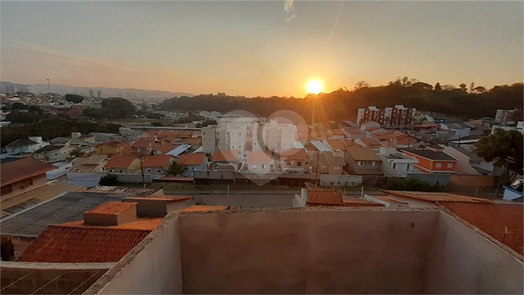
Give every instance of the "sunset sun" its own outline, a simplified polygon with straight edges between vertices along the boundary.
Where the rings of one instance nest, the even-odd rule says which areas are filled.
[[[308,93],[315,94],[315,95],[320,93],[322,90],[322,86],[323,88],[322,82],[318,80],[312,80],[310,81],[309,81],[306,87],[308,92]]]

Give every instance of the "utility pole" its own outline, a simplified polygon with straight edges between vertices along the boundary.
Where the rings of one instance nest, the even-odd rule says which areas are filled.
[[[47,78],[48,86],[48,93],[51,94],[50,84],[50,80],[48,79]]]
[[[143,158],[144,158],[142,155],[140,158],[139,156],[141,168],[142,178],[144,190],[146,188],[145,177],[143,165]]]

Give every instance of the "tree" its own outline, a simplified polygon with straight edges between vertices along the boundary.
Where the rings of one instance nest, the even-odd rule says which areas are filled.
[[[369,88],[370,86],[370,84],[368,82],[364,81],[360,81],[355,84],[354,90],[357,90],[365,88]]]
[[[108,174],[100,178],[99,185],[104,186],[116,186],[119,184],[118,177],[117,175],[113,174]]]
[[[84,97],[80,95],[72,94],[66,94],[65,96],[65,100],[70,102],[77,103],[81,103],[84,99]]]
[[[11,109],[13,110],[28,109],[28,106],[23,103],[17,102],[16,102],[11,105]]]
[[[167,169],[167,175],[178,176],[183,174],[186,170],[187,169],[185,165],[181,164],[176,161],[174,161],[170,163],[168,168]]]
[[[442,89],[442,88],[439,82],[438,81],[435,85],[434,90],[437,91],[441,91]]]
[[[131,102],[122,98],[116,97],[114,98],[110,98],[102,100],[102,111],[105,117],[111,119],[130,118],[135,112],[135,108]]]
[[[474,88],[474,92],[477,93],[482,93],[486,92],[486,88],[482,86],[478,86]]]
[[[522,174],[523,170],[523,136],[520,132],[512,130],[507,131],[499,128],[495,130],[495,132],[489,136],[481,139],[476,146],[476,154],[489,162],[493,161],[496,166],[503,167],[503,172],[499,179],[496,195],[499,196],[500,186],[508,184],[512,182],[518,174]]]
[[[473,82],[471,82],[469,90],[470,93],[473,93],[475,90],[475,83]]]
[[[461,83],[459,86],[460,89],[465,92],[467,91],[467,85],[465,83]]]
[[[416,82],[411,85],[412,88],[423,90],[427,90],[429,91],[433,90],[433,86],[430,84],[422,82]]]
[[[456,89],[457,88],[453,85],[445,84],[447,85],[443,85],[442,88],[442,90],[451,91]]]

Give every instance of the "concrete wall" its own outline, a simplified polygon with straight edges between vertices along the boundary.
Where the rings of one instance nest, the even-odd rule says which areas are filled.
[[[182,294],[182,275],[180,251],[180,242],[179,235],[177,234],[179,218],[177,214],[171,214],[166,216],[162,223],[150,234],[110,270],[86,291],[85,294]]]
[[[450,182],[459,185],[469,187],[483,187],[492,188],[493,186],[495,177],[491,175],[469,175],[457,174],[453,174],[450,178]]]
[[[118,176],[118,180],[119,182],[128,183],[142,183],[143,181],[142,175],[143,174],[140,173],[136,174],[115,174]],[[146,183],[152,183],[154,177],[150,174],[144,174],[144,178]]]
[[[425,289],[425,293],[448,293],[463,294],[467,293],[500,294],[523,293],[523,263],[510,253],[504,251],[497,245],[462,224],[457,222],[450,216],[445,213],[441,212],[438,217],[434,243],[429,256],[429,267]]]
[[[323,186],[327,187],[334,186],[355,186],[361,184],[362,184],[362,176],[354,175],[338,175],[324,174],[320,174],[320,185]]]
[[[432,241],[432,234],[439,212],[378,211],[350,211],[264,212],[245,214],[217,214],[180,216],[180,235],[184,284],[184,293],[422,293],[426,279],[427,257]]]
[[[12,193],[2,194],[0,197],[3,200],[5,200],[15,196],[32,190],[47,184],[47,180],[46,173],[42,173],[42,174],[36,176],[32,178],[29,178],[33,181],[31,185],[26,185],[28,184],[27,180],[21,181],[8,185],[1,187],[3,188],[11,185]]]
[[[412,173],[408,173],[406,178],[409,179],[418,179],[425,182],[432,184],[436,184],[438,181],[439,185],[444,186],[448,184],[450,180],[451,176],[451,174],[432,174]]]
[[[78,173],[68,172],[67,175],[67,182],[74,185],[85,187],[89,188],[98,186],[101,177],[105,175],[106,174],[96,173]]]
[[[36,239],[38,237],[36,236],[18,235],[6,234],[2,234],[2,236],[3,236],[10,239],[13,244],[15,259],[16,260]]]

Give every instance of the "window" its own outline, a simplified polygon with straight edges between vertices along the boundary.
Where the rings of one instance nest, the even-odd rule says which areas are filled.
[[[147,169],[147,173],[148,171],[150,174],[151,170],[152,169]]]
[[[286,164],[287,166],[291,166],[291,161],[287,161]]]
[[[0,194],[3,195],[8,194],[12,192],[13,192],[12,188],[13,187],[9,185],[9,186],[2,187],[1,190]]]
[[[377,166],[378,164],[378,162],[372,162],[372,166]]]
[[[160,173],[163,171],[159,169],[158,170],[157,168],[157,172]]]
[[[453,164],[452,163],[448,163],[447,166],[447,168],[452,168],[453,166]]]
[[[262,169],[266,169],[267,167],[267,165],[266,164],[262,164]]]
[[[357,164],[359,166],[363,166],[363,162],[362,161],[358,161]]]
[[[440,163],[436,163],[436,167],[439,168],[443,165]]]
[[[120,170],[120,173],[124,173],[123,170]]]
[[[395,169],[396,169],[396,163],[394,163],[392,168]]]
[[[257,164],[252,164],[252,167],[253,169],[257,169]]]
[[[302,162],[297,162],[297,166],[300,166],[298,167],[302,166]]]

